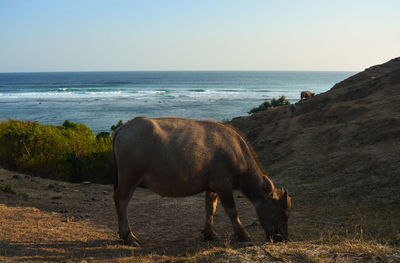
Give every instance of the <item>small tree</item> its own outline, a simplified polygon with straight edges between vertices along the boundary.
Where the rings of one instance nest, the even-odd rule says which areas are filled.
[[[270,102],[268,101],[266,101],[259,105],[259,106],[252,109],[247,113],[251,114],[255,113],[257,112],[266,110],[269,108],[271,108],[284,105],[288,105],[291,103],[284,97],[286,96],[282,96],[277,99],[273,98]]]
[[[102,131],[100,132],[96,135],[96,139],[98,140],[102,138],[109,138],[111,134],[109,133],[111,132],[106,132]]]
[[[289,105],[290,104],[288,100],[284,97],[286,96],[282,96],[277,99],[273,98],[271,101],[271,106],[274,107],[286,105]]]
[[[61,125],[63,126],[67,129],[71,128],[73,129],[77,127],[77,124],[68,120],[65,120],[63,124]]]
[[[114,131],[123,125],[123,121],[121,120],[120,119],[116,125],[112,125],[111,127],[111,131],[114,132],[116,132]]]

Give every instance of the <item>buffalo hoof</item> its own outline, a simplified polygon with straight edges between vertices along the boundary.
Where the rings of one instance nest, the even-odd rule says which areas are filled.
[[[245,233],[240,235],[235,235],[235,239],[240,242],[251,242],[251,238],[250,238],[249,234]]]
[[[203,231],[204,236],[204,240],[207,241],[216,241],[220,240],[220,238],[216,232],[214,231]]]
[[[134,233],[130,233],[127,237],[122,240],[124,240],[124,244],[127,245],[136,247],[140,247],[142,244],[135,235],[132,234]]]

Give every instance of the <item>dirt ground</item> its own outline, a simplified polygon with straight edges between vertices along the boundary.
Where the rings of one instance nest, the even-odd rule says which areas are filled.
[[[353,218],[346,219],[346,212],[338,215],[342,226],[336,224],[335,219],[325,220],[306,217],[313,211],[300,202],[300,206],[306,208],[301,210],[295,209],[290,220],[290,231],[292,235],[292,241],[285,244],[272,244],[264,243],[263,232],[257,221],[253,206],[238,191],[235,195],[240,218],[253,238],[254,243],[238,243],[231,239],[232,229],[230,222],[223,210],[222,206],[218,206],[215,221],[216,231],[221,237],[220,241],[211,243],[203,241],[201,231],[205,221],[204,194],[185,198],[163,198],[146,189],[137,189],[129,206],[129,218],[134,231],[143,243],[143,247],[136,248],[123,245],[117,234],[117,222],[112,196],[112,186],[89,183],[73,184],[40,178],[0,169],[0,185],[10,185],[16,194],[0,192],[0,261],[9,262],[21,261],[27,262],[171,262],[251,262],[280,261],[284,262],[325,261],[382,261],[395,262],[400,259],[398,237],[394,236],[388,241],[383,238],[368,235],[368,230],[363,234],[362,225],[346,224],[347,221],[364,223],[356,217],[361,213],[354,212]],[[383,213],[380,209],[379,214],[386,213],[386,229],[382,233],[391,232],[395,235],[399,220],[389,210]],[[327,230],[322,231],[323,225],[328,226]],[[341,238],[336,234],[340,232]]]
[[[129,206],[129,218],[135,232],[143,243],[143,248],[137,249],[125,246],[120,241],[117,234],[117,220],[112,195],[112,186],[95,184],[74,184],[33,177],[0,169],[0,184],[11,185],[17,194],[6,194],[0,191],[0,236],[1,240],[0,255],[10,260],[65,260],[78,257],[102,259],[104,254],[108,260],[132,255],[161,253],[165,255],[184,255],[208,248],[210,244],[203,241],[201,231],[205,221],[204,194],[186,198],[163,198],[146,189],[137,188]],[[240,212],[242,221],[250,232],[256,237],[263,233],[256,220],[256,216],[251,204],[237,192],[237,205]],[[215,218],[216,231],[221,235],[221,246],[228,239],[232,233],[231,223],[220,205]]]

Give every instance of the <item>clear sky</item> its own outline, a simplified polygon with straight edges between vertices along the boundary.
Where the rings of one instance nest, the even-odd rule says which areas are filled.
[[[400,0],[329,0],[302,1],[276,0],[202,0],[198,1],[180,0],[143,0],[139,1],[97,0],[0,0],[0,72],[139,70],[352,70],[359,71],[372,65],[381,63],[400,55]]]

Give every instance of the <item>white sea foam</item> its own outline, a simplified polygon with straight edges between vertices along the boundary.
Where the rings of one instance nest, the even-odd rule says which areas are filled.
[[[93,92],[83,91],[75,92],[69,91],[67,92],[30,92],[10,93],[4,94],[3,98],[6,99],[42,99],[65,98],[77,99],[81,98],[83,99],[87,98],[91,98],[113,97],[126,96],[130,95],[128,93],[124,94],[120,91],[109,91]]]
[[[157,89],[141,90],[95,91],[73,90],[64,87],[61,91],[31,92],[8,93],[0,95],[2,100],[25,99],[23,100],[36,99],[90,99],[113,98],[153,99],[157,99],[161,98],[166,99],[179,99],[183,100],[187,99],[206,100],[215,100],[224,99],[228,100],[237,99],[254,99],[278,97],[284,95],[289,99],[293,99],[298,97],[297,93],[282,91],[275,91],[275,92],[255,90],[232,89],[204,89],[200,92],[192,89],[169,89],[161,90]]]

